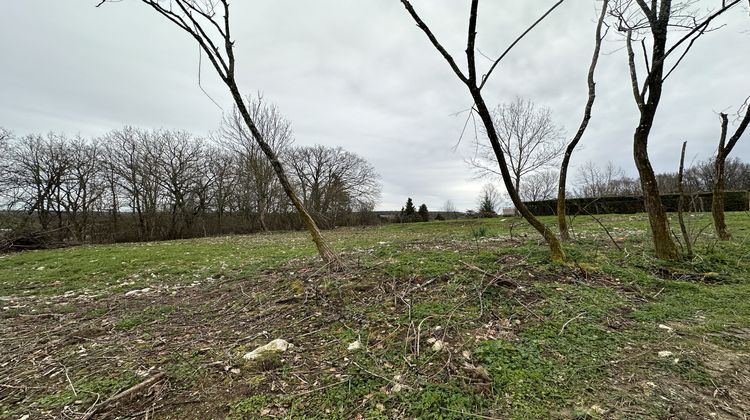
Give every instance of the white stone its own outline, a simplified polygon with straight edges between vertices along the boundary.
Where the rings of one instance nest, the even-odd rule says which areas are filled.
[[[658,327],[659,329],[663,329],[667,331],[668,332],[672,332],[673,330],[673,328],[663,324],[659,324]]]
[[[360,350],[362,346],[360,341],[359,339],[353,342],[348,345],[347,350],[351,351],[355,351]]]
[[[673,355],[674,354],[670,351],[659,351],[658,354],[659,357],[669,357]]]
[[[285,340],[281,339],[275,339],[267,344],[259,347],[250,352],[247,353],[242,357],[247,360],[252,360],[256,359],[260,357],[264,354],[270,352],[284,352],[288,349],[294,346]]]
[[[432,346],[432,350],[436,352],[438,352],[442,351],[445,347],[446,343],[441,340],[436,340]]]
[[[138,289],[132,290],[125,293],[125,296],[136,296],[141,294],[150,292],[151,290],[151,288],[146,287],[148,288]]]

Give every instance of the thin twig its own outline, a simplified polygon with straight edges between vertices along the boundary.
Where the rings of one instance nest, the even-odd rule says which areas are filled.
[[[582,316],[586,314],[586,312],[581,312],[581,313],[565,322],[562,327],[558,334],[558,336],[562,335],[562,334],[567,326],[568,326],[568,324],[577,319],[582,317]]]
[[[533,315],[541,321],[544,321],[544,318],[543,318],[537,314],[532,310],[525,304],[519,300],[520,299],[514,297],[515,300],[524,307],[527,311]]]

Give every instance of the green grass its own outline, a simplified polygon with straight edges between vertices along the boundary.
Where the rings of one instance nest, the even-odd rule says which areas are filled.
[[[90,377],[74,383],[75,391],[71,388],[47,395],[37,400],[37,403],[43,408],[49,408],[68,405],[77,402],[77,404],[82,405],[89,403],[123,390],[137,383],[139,380],[135,375],[129,374],[126,374],[115,377],[102,377],[98,376]]]
[[[700,395],[711,395],[716,387],[742,386],[709,363],[713,354],[743,358],[750,349],[750,340],[726,332],[750,326],[750,215],[730,212],[727,219],[734,241],[715,242],[709,227],[697,241],[695,258],[667,262],[653,259],[644,215],[605,215],[600,218],[623,250],[618,250],[594,219],[578,217],[573,222],[575,240],[565,244],[568,262],[552,263],[535,233],[516,218],[479,219],[339,229],[324,234],[351,264],[346,277],[320,275],[314,295],[295,269],[316,253],[304,231],[138,244],[122,244],[19,253],[0,257],[0,296],[95,294],[102,300],[136,288],[201,283],[211,291],[211,279],[268,281],[268,285],[235,299],[253,298],[236,310],[252,313],[260,303],[300,295],[299,301],[285,303],[284,310],[336,311],[342,318],[315,326],[321,331],[295,330],[297,334],[311,332],[309,346],[293,356],[275,355],[271,361],[254,366],[235,361],[242,369],[242,394],[215,399],[230,418],[249,418],[265,413],[274,416],[348,418],[361,414],[367,418],[466,418],[475,415],[505,418],[594,417],[665,417],[681,406],[706,406]],[[177,316],[198,317],[211,312],[209,302],[170,304],[152,302],[149,307],[117,312],[112,325],[117,333],[147,340]],[[215,348],[199,357],[165,357],[166,347],[152,363],[161,363],[174,379],[174,389],[187,392],[212,380],[222,389],[232,389],[236,383],[205,368],[213,357],[230,364],[250,343],[234,348]],[[75,383],[77,388],[107,394],[130,381],[127,372],[113,380],[91,376],[92,383]],[[42,407],[57,407],[72,402],[66,389],[36,399]],[[301,392],[292,391],[291,374],[320,368]],[[496,286],[469,265],[520,283],[522,288]],[[432,353],[426,340],[444,333],[451,352]],[[688,400],[681,405],[663,399],[667,387],[678,387]],[[465,364],[482,367],[489,375],[489,383],[471,378]],[[348,355],[345,345],[360,337],[367,350]],[[710,221],[707,214],[688,217],[694,232]],[[107,316],[109,309],[97,308],[77,316],[89,320]],[[398,292],[428,281],[430,285],[400,300]],[[418,326],[424,336],[420,353],[415,351],[413,337]],[[0,321],[12,322],[20,311],[9,307]],[[278,336],[299,318],[281,319]],[[396,375],[403,376],[404,389],[393,391]],[[241,324],[238,338],[251,332],[253,325]],[[264,277],[267,269],[278,269],[279,277]],[[673,351],[674,357],[659,358],[658,351]],[[647,392],[638,387],[647,382],[655,385]],[[740,388],[738,396],[750,395],[750,390]]]
[[[116,329],[129,330],[142,325],[146,323],[158,321],[163,321],[167,319],[169,314],[175,311],[175,307],[166,305],[168,306],[155,306],[147,308],[142,312],[134,315],[127,316],[119,320],[115,325]]]

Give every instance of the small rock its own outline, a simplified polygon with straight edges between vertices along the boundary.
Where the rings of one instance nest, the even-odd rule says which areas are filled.
[[[362,346],[360,341],[359,339],[349,344],[347,348],[348,351],[355,351],[360,350]]]
[[[397,384],[394,384],[391,391],[394,393],[398,393],[405,389],[405,386],[399,383],[395,383]]]
[[[445,347],[446,343],[441,340],[436,340],[432,346],[432,350],[436,352],[438,352],[442,351]]]
[[[669,357],[673,355],[674,354],[670,351],[659,351],[658,354],[658,356],[663,358],[665,357]]]
[[[265,345],[261,346],[250,352],[247,353],[242,357],[247,360],[254,360],[260,357],[265,353],[270,352],[285,352],[289,348],[293,347],[293,345],[285,340],[281,339],[275,339]]]
[[[23,416],[18,419],[20,420],[28,420],[30,416],[29,414],[27,414],[23,415]]]
[[[125,293],[125,296],[135,296],[139,295],[143,293],[148,293],[152,289],[147,287],[148,288],[141,289],[137,289],[129,291]]]
[[[663,329],[667,331],[668,332],[672,332],[673,330],[673,328],[663,324],[659,324],[658,327],[659,329]]]
[[[233,374],[239,375],[241,372],[242,371],[238,368],[233,368],[229,371]]]

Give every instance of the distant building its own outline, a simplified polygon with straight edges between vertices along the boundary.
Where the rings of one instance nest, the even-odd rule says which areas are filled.
[[[503,216],[513,216],[517,214],[516,209],[515,207],[502,207],[501,210],[500,215]]]

